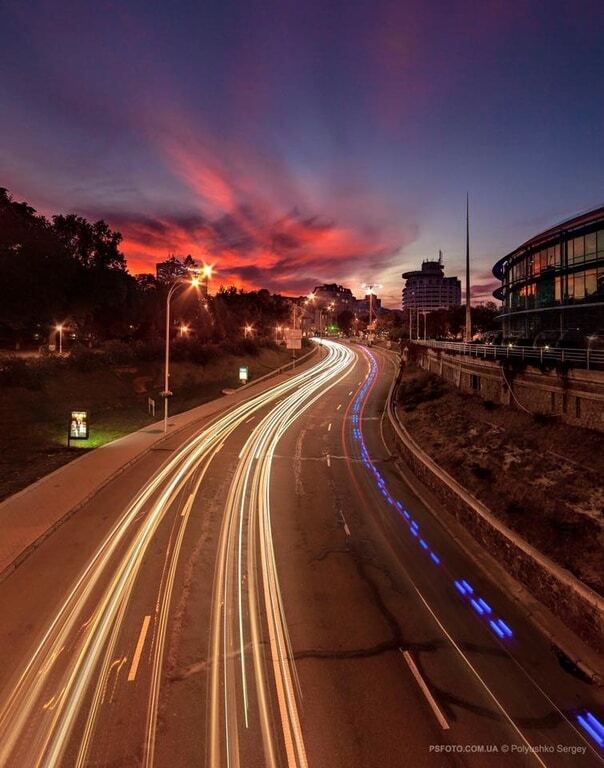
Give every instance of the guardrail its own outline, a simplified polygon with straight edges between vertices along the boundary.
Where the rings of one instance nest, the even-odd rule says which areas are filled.
[[[400,372],[389,391],[386,407],[388,418],[402,452],[401,456],[416,477],[435,493],[444,508],[466,529],[479,545],[500,563],[514,579],[539,600],[560,620],[600,654],[604,645],[604,599],[567,570],[558,565],[498,519],[493,513],[428,455],[415,441],[400,420],[396,406]],[[593,678],[595,673],[569,649],[565,648],[567,640],[557,637],[556,642],[584,673]],[[446,527],[446,519],[438,518]]]
[[[540,364],[566,362],[578,367],[593,368],[604,368],[604,350],[593,350],[562,348],[532,347],[505,345],[494,345],[477,343],[451,342],[426,339],[428,340],[411,340],[416,344],[431,348],[454,352],[478,358],[498,360],[512,358],[517,358]]]

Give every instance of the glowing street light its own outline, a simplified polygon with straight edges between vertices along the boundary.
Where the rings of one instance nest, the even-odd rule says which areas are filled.
[[[278,339],[278,334],[281,334],[283,330],[282,326],[276,326],[275,329],[275,341],[279,340]]]
[[[377,284],[362,284],[362,287],[367,290],[367,294],[369,295],[369,320],[368,327],[372,325],[373,305],[373,296],[377,294],[375,294],[375,290],[381,288],[382,286],[381,284]]]
[[[190,331],[190,326],[187,324],[181,323],[179,330],[180,332],[180,336],[183,337],[188,335]],[[191,285],[196,287],[193,281],[192,281]]]
[[[204,291],[206,299],[208,298],[209,294],[209,280],[211,279],[213,272],[213,266],[208,264],[204,264],[201,270],[201,276],[204,281]]]
[[[168,421],[168,400],[172,393],[169,389],[170,344],[170,307],[172,298],[177,289],[186,286],[195,288],[199,288],[200,283],[199,276],[196,272],[192,272],[191,279],[179,278],[171,285],[166,298],[166,320],[165,343],[164,386],[164,390],[161,394],[164,399],[164,433],[167,433]],[[181,324],[181,336],[183,326]]]
[[[55,330],[59,333],[59,353],[61,356],[62,352],[62,343],[64,326],[62,324],[58,324],[55,326]]]
[[[252,326],[248,324],[244,327],[244,335],[246,339],[249,336],[253,333],[253,326]]]

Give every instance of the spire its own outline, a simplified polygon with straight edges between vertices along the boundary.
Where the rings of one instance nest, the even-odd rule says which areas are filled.
[[[470,264],[469,237],[469,195],[467,192],[466,201],[466,287],[466,312],[465,333],[464,338],[466,342],[470,342],[472,339],[471,306]]]

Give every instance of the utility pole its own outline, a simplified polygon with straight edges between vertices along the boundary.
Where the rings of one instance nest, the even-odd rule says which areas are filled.
[[[471,342],[472,338],[471,305],[470,267],[469,234],[469,195],[467,192],[466,203],[466,287],[466,311],[465,334],[465,339],[466,343]]]

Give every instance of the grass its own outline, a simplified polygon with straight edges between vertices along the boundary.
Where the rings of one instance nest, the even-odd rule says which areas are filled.
[[[0,499],[7,497],[85,452],[99,447],[162,418],[162,402],[158,395],[163,387],[163,369],[160,362],[140,362],[132,365],[102,367],[87,371],[64,369],[54,370],[32,388],[4,385],[0,391],[0,469]],[[220,396],[223,389],[239,387],[239,366],[248,366],[251,381],[290,361],[292,355],[287,349],[262,349],[258,355],[220,355],[202,366],[189,362],[174,362],[171,366],[171,387],[175,394],[171,399],[170,412],[174,414],[189,409]],[[67,428],[71,409],[89,411],[89,440],[73,441],[67,448]],[[156,414],[153,418],[147,412],[147,397],[156,399]]]

